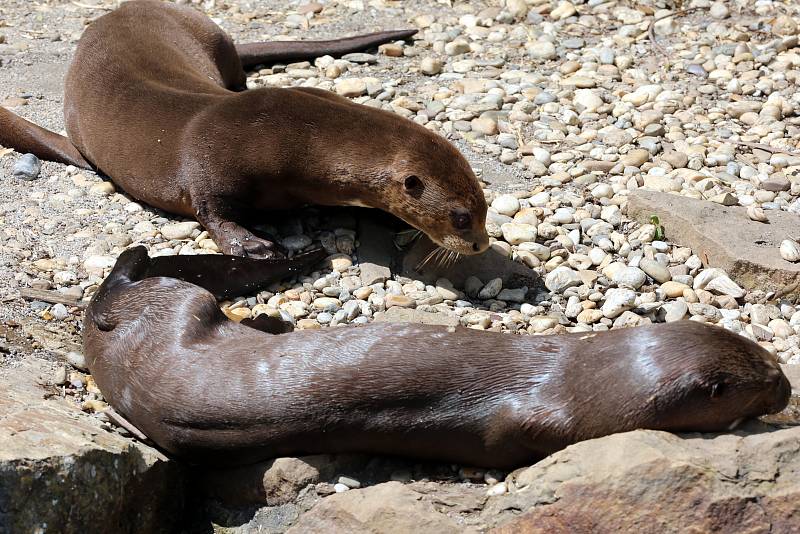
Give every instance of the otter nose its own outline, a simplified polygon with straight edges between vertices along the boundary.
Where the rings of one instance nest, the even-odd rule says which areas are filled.
[[[767,385],[765,389],[769,392],[769,397],[771,401],[769,408],[770,413],[776,413],[782,411],[788,404],[791,394],[791,385],[788,379],[780,369],[771,369],[768,375]]]

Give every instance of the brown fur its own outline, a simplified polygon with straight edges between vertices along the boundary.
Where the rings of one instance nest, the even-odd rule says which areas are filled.
[[[484,251],[489,245],[485,230],[486,202],[475,175],[461,154],[441,137],[415,123],[388,112],[356,104],[332,93],[308,88],[267,88],[245,91],[246,76],[242,66],[280,60],[311,58],[328,53],[339,54],[410,36],[414,31],[385,32],[328,42],[234,44],[228,35],[209,19],[190,8],[148,0],[124,3],[119,9],[92,22],[80,40],[65,83],[65,122],[69,140],[41,129],[4,110],[0,115],[0,142],[48,158],[85,166],[90,163],[135,197],[163,210],[198,219],[226,254],[268,256],[273,245],[244,229],[242,222],[262,210],[284,209],[309,203],[332,205],[362,205],[387,210],[429,235],[436,243],[466,255]],[[452,217],[459,212],[469,214],[468,227],[455,228]],[[423,186],[409,191],[405,186],[409,177],[417,176]]]
[[[191,461],[209,463],[246,463],[282,455],[345,452],[393,454],[507,468],[519,465],[585,439],[641,428],[681,431],[722,431],[744,418],[780,411],[788,402],[791,387],[773,357],[759,345],[724,329],[689,321],[605,332],[546,336],[521,336],[411,324],[383,324],[269,335],[225,319],[211,294],[197,286],[170,278],[140,279],[149,261],[142,247],[124,252],[87,311],[84,327],[84,349],[91,372],[108,402],[163,449]]]

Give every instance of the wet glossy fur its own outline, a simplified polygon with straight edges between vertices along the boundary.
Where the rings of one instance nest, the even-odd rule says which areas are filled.
[[[724,430],[742,419],[781,410],[788,401],[790,386],[772,356],[757,344],[723,329],[690,321],[606,332],[552,336],[522,336],[411,324],[380,324],[271,335],[234,323],[221,313],[212,295],[200,287],[170,278],[139,279],[148,261],[143,247],[125,252],[87,311],[84,332],[85,353],[94,378],[109,403],[162,448],[189,461],[208,463],[245,463],[283,455],[336,452],[362,452],[403,455],[485,466],[513,467],[585,439],[638,428],[707,431]],[[105,320],[102,330],[94,318],[99,312]]]

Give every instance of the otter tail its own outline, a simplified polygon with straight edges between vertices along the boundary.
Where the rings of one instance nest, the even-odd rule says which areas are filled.
[[[169,256],[150,258],[144,246],[137,246],[122,252],[111,271],[94,296],[86,311],[86,320],[95,323],[100,330],[111,331],[115,325],[110,313],[115,289],[146,278],[161,277],[175,278],[198,286],[212,293],[218,301],[254,292],[290,276],[307,271],[326,256],[325,250],[319,249],[298,255],[290,259],[259,259],[222,255],[193,255]]]
[[[336,57],[349,53],[374,47],[392,41],[405,39],[417,33],[415,29],[380,32],[327,41],[281,41],[248,43],[235,46],[242,63],[243,68],[248,69],[260,64],[265,64],[313,59],[325,55],[330,55]]]
[[[38,126],[18,116],[4,108],[0,107],[0,145],[12,148],[21,153],[31,153],[42,159],[67,164],[86,169],[92,169],[92,167],[69,140],[65,137]]]

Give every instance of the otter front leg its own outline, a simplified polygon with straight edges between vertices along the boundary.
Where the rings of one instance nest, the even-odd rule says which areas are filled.
[[[237,256],[257,258],[270,258],[283,256],[274,242],[257,236],[247,229],[233,221],[230,213],[231,209],[221,201],[203,200],[196,203],[195,208],[196,219],[201,223],[224,254]]]

